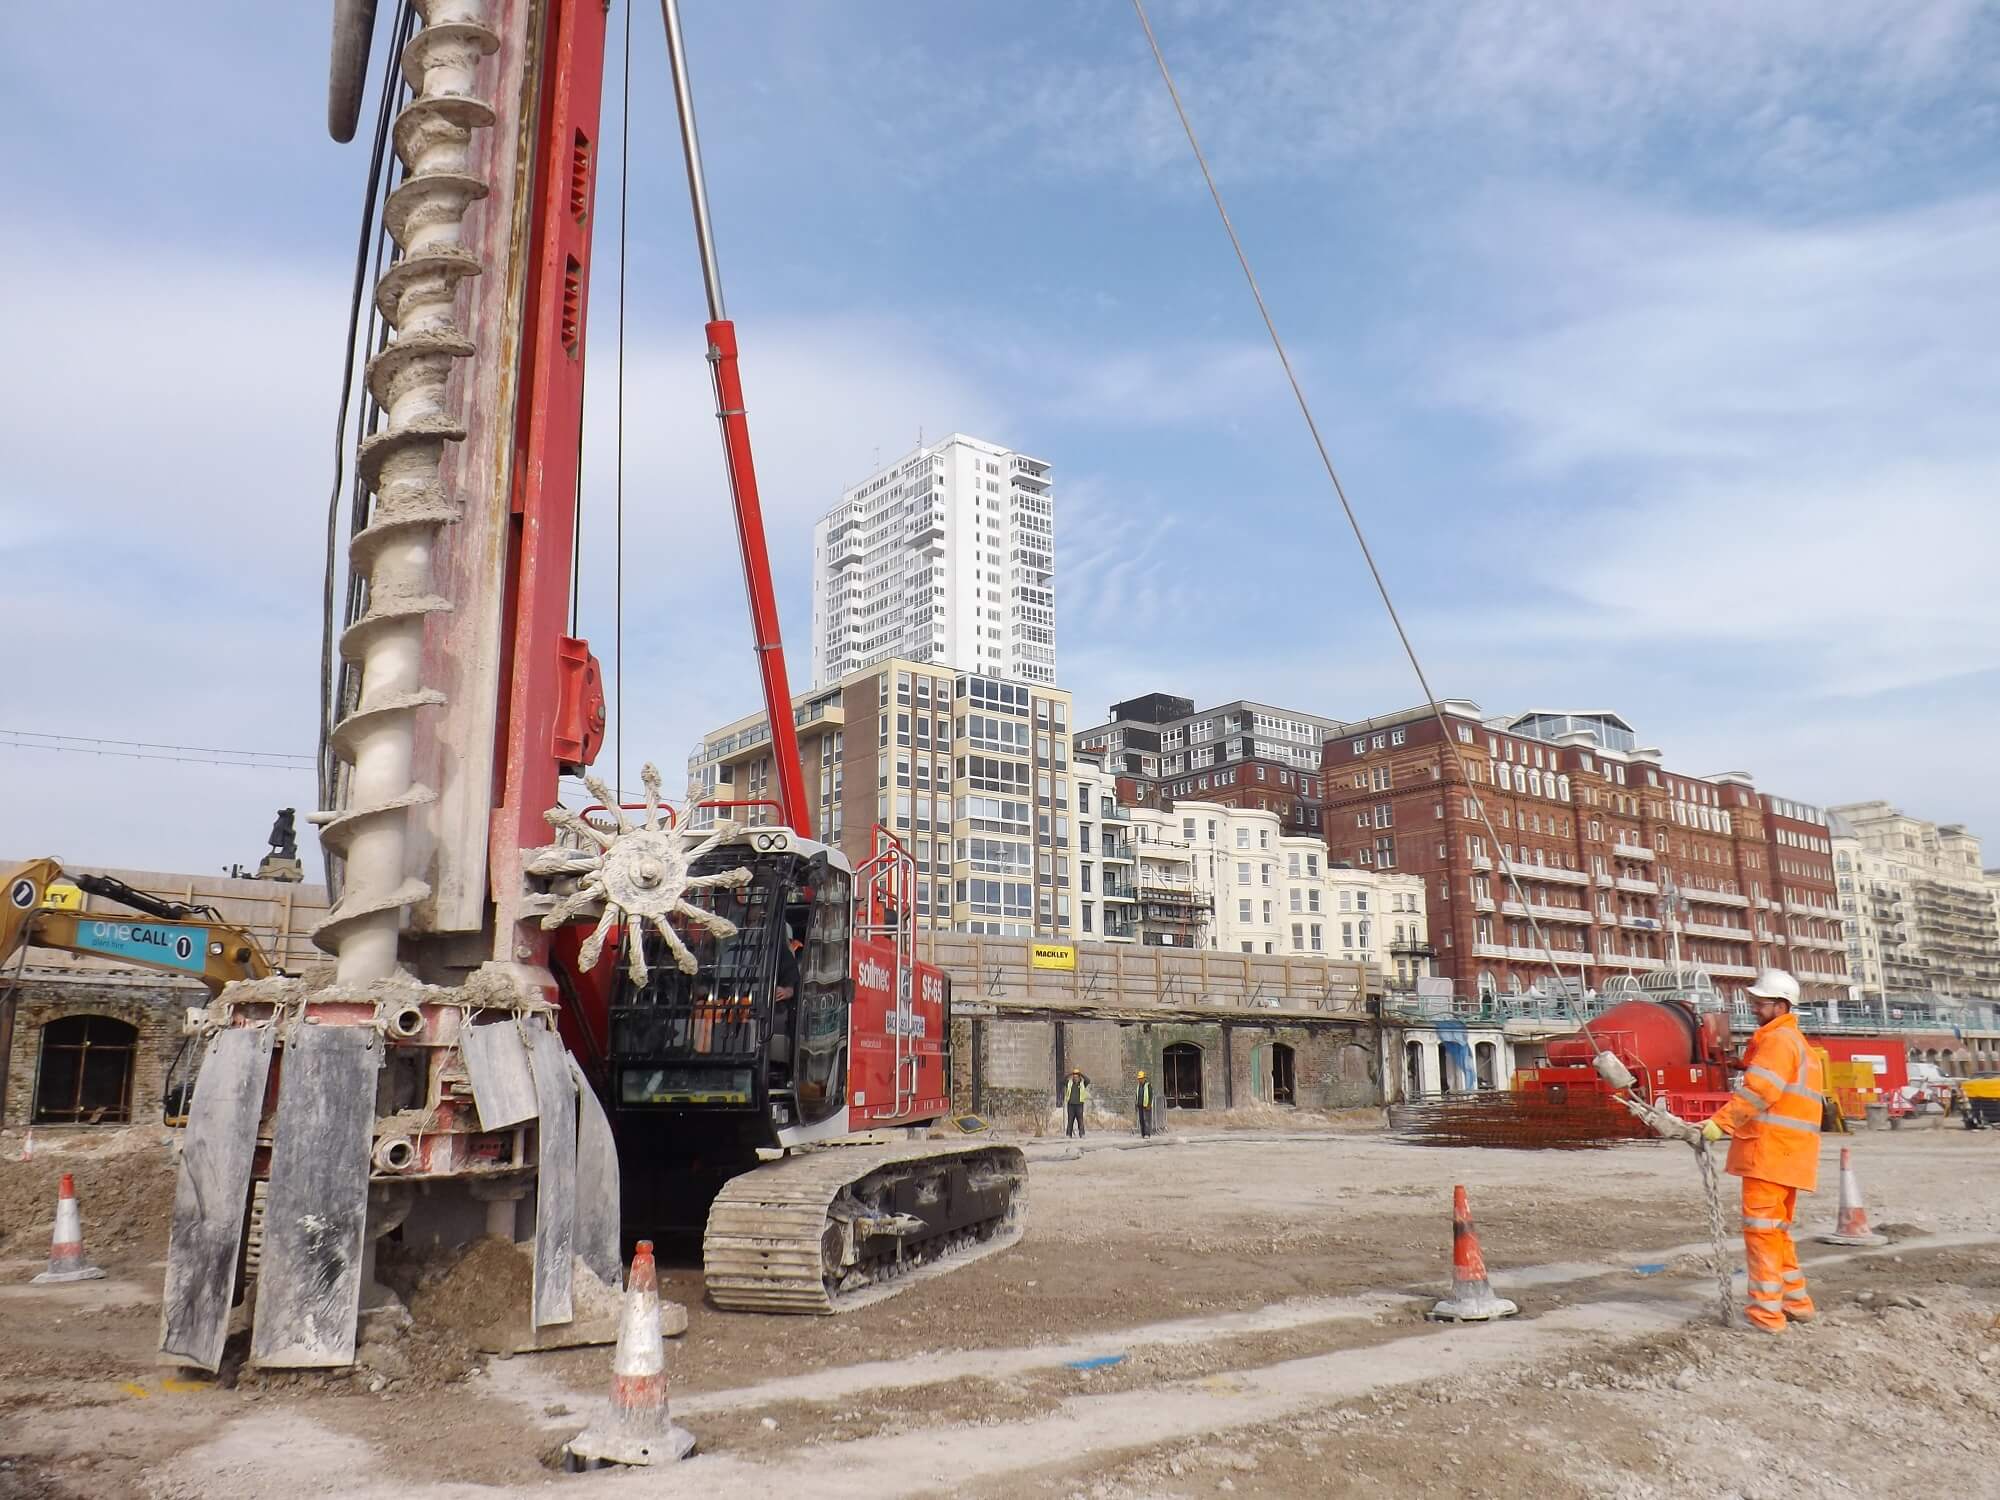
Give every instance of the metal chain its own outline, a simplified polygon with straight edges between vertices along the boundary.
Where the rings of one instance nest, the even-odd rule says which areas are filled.
[[[1728,1245],[1724,1223],[1720,1182],[1714,1159],[1704,1143],[1696,1142],[1692,1146],[1699,1162],[1705,1194],[1713,1261],[1717,1281],[1720,1319],[1724,1327],[1732,1326],[1734,1319],[1732,1288],[1732,1272],[1728,1258]]]

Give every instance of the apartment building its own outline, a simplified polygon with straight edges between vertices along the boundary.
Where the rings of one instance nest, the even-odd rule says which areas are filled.
[[[1428,973],[1430,949],[1422,880],[1412,876],[1355,868],[1330,861],[1319,838],[1286,834],[1276,811],[1184,800],[1172,810],[1118,807],[1106,791],[1116,780],[1091,757],[1078,757],[1079,779],[1094,796],[1095,816],[1081,814],[1080,931],[1110,940],[1264,955],[1313,955],[1372,965],[1392,988],[1407,989]]]
[[[1130,805],[1171,810],[1182,798],[1277,813],[1288,833],[1318,835],[1321,828],[1320,756],[1323,739],[1339,731],[1339,721],[1244,699],[1198,711],[1191,699],[1156,693],[1112,705],[1106,723],[1077,732],[1077,750],[1099,755],[1118,780],[1120,801]]]
[[[1596,989],[1611,977],[1691,963],[1706,967],[1724,991],[1736,993],[1766,964],[1791,968],[1810,1002],[1834,1002],[1846,992],[1845,948],[1834,891],[1830,833],[1816,808],[1760,795],[1747,773],[1693,774],[1668,768],[1622,716],[1610,710],[1539,710],[1493,718],[1468,699],[1443,702],[1443,729],[1428,705],[1347,724],[1324,750],[1326,844],[1331,855],[1365,869],[1413,874],[1423,881],[1438,970],[1466,994]]]
[[[1155,810],[1126,806],[1117,800],[1117,778],[1107,771],[1100,758],[1078,754],[1074,761],[1077,787],[1079,935],[1110,941],[1195,949],[1206,945],[1213,918],[1213,896],[1195,884],[1188,848],[1167,836],[1168,820]]]
[[[1928,994],[2000,1000],[2000,920],[1996,920],[1993,883],[1982,868],[1980,841],[1961,825],[1937,823],[1907,815],[1883,800],[1835,806],[1832,811],[1836,872],[1852,981],[1861,998]]]
[[[1076,923],[1070,695],[1060,690],[893,658],[794,699],[814,833],[858,863],[867,857],[877,824],[895,833],[913,853],[919,880],[915,912],[920,926],[999,935],[1069,939]],[[690,823],[701,827],[716,815],[702,803],[735,801],[752,803],[738,813],[752,821],[774,821],[772,766],[769,725],[759,712],[706,735],[688,759]]]
[[[978,438],[954,434],[915,450],[850,487],[814,527],[812,621],[813,685],[822,688],[891,657],[1047,688],[1056,682],[1053,501],[1049,463]]]

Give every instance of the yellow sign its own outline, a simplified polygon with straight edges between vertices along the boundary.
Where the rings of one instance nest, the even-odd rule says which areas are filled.
[[[43,909],[79,911],[83,909],[83,892],[77,886],[64,882],[57,882],[49,885],[45,891],[41,903]]]
[[[1074,945],[1036,944],[1031,949],[1031,964],[1034,969],[1075,971],[1076,966],[1076,950]]]

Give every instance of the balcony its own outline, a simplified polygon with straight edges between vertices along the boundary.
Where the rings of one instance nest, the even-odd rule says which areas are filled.
[[[1616,878],[1607,873],[1599,873],[1594,876],[1594,882],[1596,886],[1605,889],[1613,888]]]
[[[1484,913],[1492,913],[1497,909],[1494,899],[1489,896],[1475,895],[1471,898],[1476,911]]]
[[[1616,877],[1615,884],[1617,889],[1631,893],[1646,894],[1657,894],[1660,888],[1655,881],[1625,877]]]
[[[1587,926],[1593,924],[1594,918],[1589,911],[1576,908],[1560,907],[1531,903],[1524,907],[1521,903],[1509,900],[1501,902],[1501,909],[1505,914],[1518,917],[1530,914],[1540,921],[1573,923]]]
[[[1508,957],[1510,951],[1506,945],[1476,941],[1471,945],[1474,958],[1503,959]]]
[[[1134,885],[1129,882],[1106,879],[1102,884],[1101,894],[1104,900],[1129,902],[1137,899]]]
[[[1620,843],[1613,845],[1610,851],[1612,857],[1625,859],[1651,861],[1655,860],[1657,856],[1654,850],[1640,846]]]
[[[1691,902],[1721,905],[1747,909],[1750,904],[1748,898],[1739,894],[1683,888],[1680,893],[1683,898]]]
[[[1475,853],[1468,856],[1470,867],[1475,870],[1484,871],[1492,871],[1494,867],[1491,859],[1487,855]]]
[[[1587,873],[1555,867],[1518,863],[1502,860],[1499,867],[1504,875],[1523,882],[1542,881],[1587,886],[1590,879]],[[1475,868],[1490,868],[1490,864],[1475,864]]]
[[[1112,839],[1108,837],[1102,841],[1101,858],[1107,862],[1132,863],[1134,858],[1132,846],[1128,841]]]
[[[1751,967],[1718,963],[1707,963],[1703,965],[1712,975],[1724,977],[1754,979],[1759,971]]]
[[[1516,961],[1545,964],[1549,963],[1549,953],[1539,947],[1509,946],[1506,950],[1508,957]],[[1553,945],[1551,950],[1559,968],[1588,962],[1588,951]]]
[[[1648,931],[1660,931],[1660,923],[1652,917],[1625,914],[1619,917],[1620,926],[1630,929]]]
[[[1725,925],[1689,921],[1681,924],[1681,931],[1688,936],[1708,937],[1740,942],[1750,941],[1753,935],[1749,930]],[[1761,935],[1761,941],[1773,941],[1769,933]]]
[[[1591,877],[1583,871],[1541,866],[1512,866],[1514,873],[1521,879],[1534,879],[1578,886],[1589,886]]]
[[[1646,971],[1658,971],[1665,967],[1664,960],[1647,957],[1606,952],[1599,954],[1598,960],[1601,964]]]

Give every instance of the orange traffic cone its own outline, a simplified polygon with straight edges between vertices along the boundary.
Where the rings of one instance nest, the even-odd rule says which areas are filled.
[[[651,1241],[639,1241],[628,1278],[620,1334],[614,1358],[609,1416],[564,1445],[565,1466],[572,1470],[593,1469],[613,1464],[641,1466],[684,1459],[695,1449],[695,1436],[670,1423],[657,1281]]]
[[[85,1261],[79,1212],[72,1174],[64,1173],[61,1177],[48,1271],[31,1278],[34,1284],[63,1283],[105,1278],[106,1272]]]
[[[1835,1232],[1814,1236],[1819,1242],[1847,1246],[1876,1246],[1888,1243],[1887,1237],[1872,1231],[1857,1176],[1852,1164],[1852,1148],[1843,1144],[1840,1161],[1840,1195]]]
[[[1516,1314],[1519,1310],[1515,1302],[1496,1296],[1492,1290],[1471,1217],[1465,1188],[1461,1184],[1454,1189],[1453,1212],[1453,1292],[1451,1297],[1439,1301],[1427,1316],[1433,1321],[1486,1321]]]

